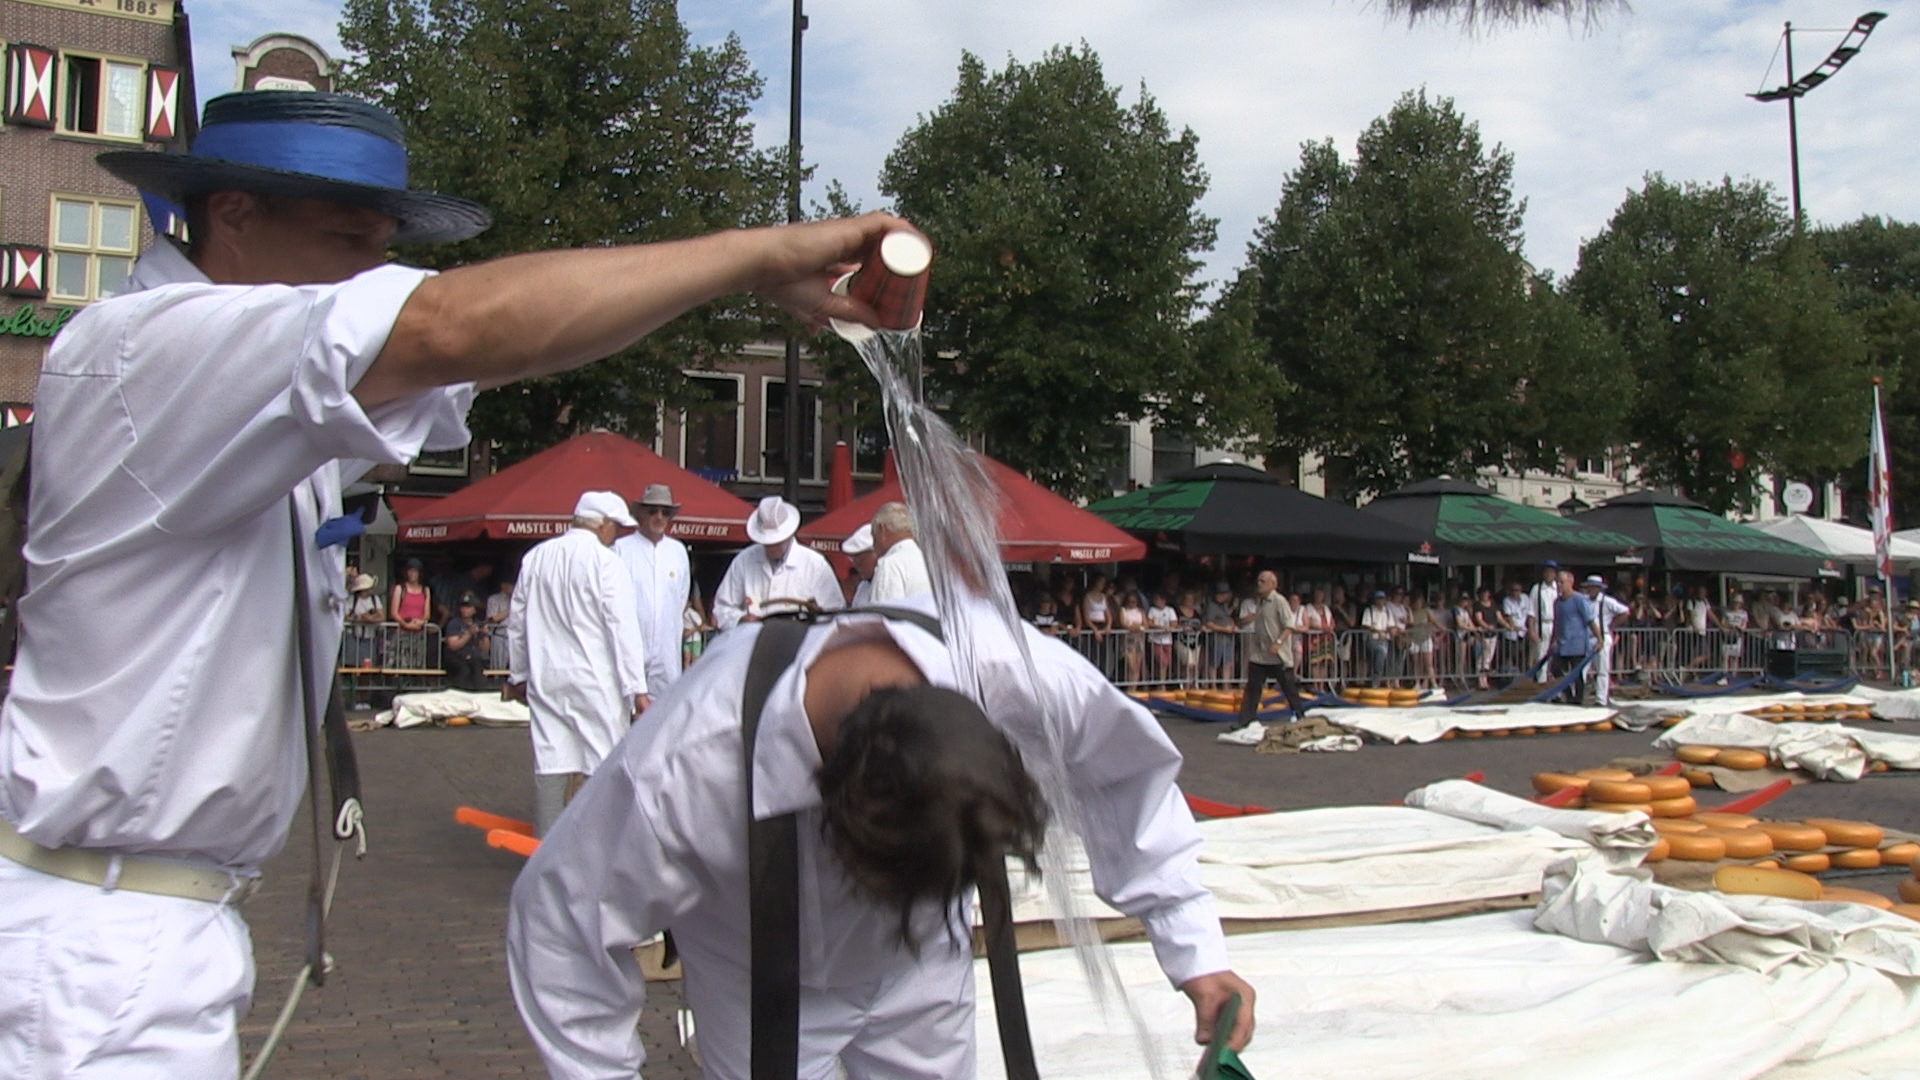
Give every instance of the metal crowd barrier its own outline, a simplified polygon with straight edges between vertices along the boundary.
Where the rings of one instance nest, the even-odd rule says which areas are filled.
[[[395,621],[375,624],[351,623],[343,629],[338,666],[350,707],[372,699],[375,694],[390,694],[406,690],[438,688],[446,685],[440,628],[432,623],[419,630],[404,630]]]

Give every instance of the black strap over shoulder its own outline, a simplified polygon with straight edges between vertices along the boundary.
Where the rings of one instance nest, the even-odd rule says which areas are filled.
[[[799,944],[797,818],[791,813],[760,821],[753,814],[754,749],[761,716],[772,687],[793,663],[811,624],[837,613],[765,619],[751,656],[742,699],[743,763],[747,804],[750,896],[751,1022],[750,1073],[752,1080],[793,1080],[798,1074],[799,1020]],[[977,870],[984,933],[1002,1052],[1009,1080],[1039,1080],[1019,972],[1009,887],[1004,858],[989,858]],[[943,637],[938,621],[923,612],[884,606],[850,609],[845,614],[871,613],[912,623],[936,637]]]

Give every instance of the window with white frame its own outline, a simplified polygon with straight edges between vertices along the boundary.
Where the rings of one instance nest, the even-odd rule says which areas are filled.
[[[63,53],[61,57],[61,97],[60,130],[64,132],[137,140],[142,137],[145,66],[139,63],[102,57]]]
[[[55,194],[52,201],[52,220],[49,232],[51,269],[48,277],[49,299],[82,303],[114,296],[124,289],[133,265],[139,234],[136,204],[126,202]]]

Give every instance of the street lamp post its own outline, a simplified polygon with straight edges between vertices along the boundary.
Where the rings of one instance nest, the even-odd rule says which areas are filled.
[[[1858,17],[1841,42],[1823,62],[1807,74],[1796,79],[1793,70],[1792,35],[1794,31],[1790,21],[1784,25],[1786,83],[1776,88],[1747,95],[1757,101],[1770,102],[1784,99],[1788,102],[1790,151],[1791,205],[1794,229],[1797,235],[1803,227],[1797,125],[1797,100],[1828,79],[1857,54],[1876,25],[1886,17],[1885,12],[1868,12]]]
[[[800,340],[796,333],[789,331],[785,341],[784,372],[784,467],[783,496],[788,502],[798,506],[799,461],[801,446]],[[802,156],[801,149],[801,94],[802,36],[807,26],[802,0],[793,0],[790,83],[790,125],[788,149],[787,219],[790,224],[801,220],[800,188]]]

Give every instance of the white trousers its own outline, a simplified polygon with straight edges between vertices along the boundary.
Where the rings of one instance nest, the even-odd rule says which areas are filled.
[[[837,1059],[849,1080],[953,1080],[975,1076],[974,972],[970,950],[950,948],[944,941],[923,945],[917,962],[903,958],[900,971],[870,984],[831,990],[801,988],[798,1080],[831,1080]],[[694,1015],[699,1055],[705,1080],[748,1080],[750,1073],[750,982],[744,969],[712,960],[704,950],[687,950],[683,941],[683,988]]]
[[[95,887],[58,878],[0,859],[0,1076],[13,1080],[230,1080],[238,1075],[237,1023],[247,1007],[254,979],[250,940],[244,921],[234,907],[201,901]]]
[[[1596,706],[1606,706],[1610,704],[1611,668],[1613,653],[1612,634],[1609,633],[1603,637],[1601,647],[1590,669],[1594,681]]]

